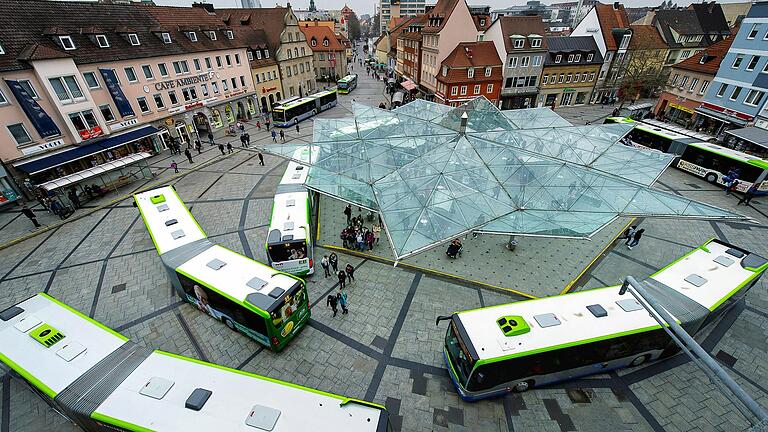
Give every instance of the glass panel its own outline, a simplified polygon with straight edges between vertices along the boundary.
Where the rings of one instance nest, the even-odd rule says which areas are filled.
[[[66,76],[63,78],[70,92],[75,99],[82,98],[83,95],[77,82],[74,76]]]

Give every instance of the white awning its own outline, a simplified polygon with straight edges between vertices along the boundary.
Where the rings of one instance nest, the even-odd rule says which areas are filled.
[[[652,103],[641,103],[639,104],[633,105],[626,107],[627,110],[632,111],[650,108],[654,106],[654,104]]]
[[[106,162],[91,168],[81,171],[39,185],[46,190],[51,191],[63,187],[71,185],[83,180],[135,163],[153,156],[150,153],[142,152],[128,155],[122,158]]]

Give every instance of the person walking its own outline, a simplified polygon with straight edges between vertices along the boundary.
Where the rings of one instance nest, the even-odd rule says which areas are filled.
[[[279,133],[281,141],[284,142],[285,142],[285,134],[283,130],[281,129]]]
[[[265,125],[268,132],[270,130],[271,122],[268,118],[265,122]]]
[[[264,166],[264,160],[263,156],[261,152],[258,153],[259,164],[262,166]]]
[[[245,134],[242,134],[240,135],[241,147],[245,147]]]
[[[250,144],[250,134],[246,132],[244,135],[245,139],[245,147],[248,148]]]
[[[240,131],[241,133],[241,135],[244,130],[244,126],[239,120],[236,124],[237,127]]]
[[[25,204],[22,208],[21,212],[33,223],[35,229],[41,227],[40,223],[37,220],[37,218],[34,212],[26,205]]]
[[[749,189],[745,192],[744,196],[741,198],[737,204],[738,205],[745,203],[745,205],[749,205],[752,198],[753,198],[757,191],[757,186],[756,184],[752,184]]]
[[[338,258],[336,254],[335,253],[331,253],[329,257],[329,263],[330,265],[333,269],[334,273],[338,273]]]
[[[300,132],[300,128],[298,122],[298,120],[295,125],[295,128],[298,135]]]
[[[323,256],[321,260],[321,265],[324,271],[324,274],[327,279],[330,276],[329,267],[329,261],[327,256]]]
[[[224,150],[225,148],[223,144],[219,144],[218,147],[222,155],[225,155],[225,151]],[[231,144],[228,143],[228,145],[231,149]]]
[[[274,129],[273,131],[272,129],[271,135],[274,143],[275,142],[276,144],[277,140],[277,134]]]
[[[209,131],[207,135],[210,145],[213,146],[215,145],[214,141],[214,137],[212,133],[210,132]]]
[[[356,236],[356,240],[355,238],[356,243],[355,245],[357,250],[361,251],[365,251],[365,246],[364,235],[362,231],[359,231]]]
[[[174,159],[173,161],[172,159],[171,165],[170,163],[170,168],[174,169],[174,173],[179,173],[178,166]]]
[[[72,203],[75,209],[80,209],[81,205],[77,192],[74,188],[71,188],[68,193],[68,197]]]
[[[355,270],[353,266],[351,264],[347,263],[345,269],[346,274],[351,283],[352,282],[355,280],[354,276],[354,272]]]
[[[738,179],[733,179],[731,183],[726,188],[725,195],[729,195],[733,192],[737,190],[736,189],[739,184],[740,183]]]
[[[344,271],[342,270],[337,273],[337,276],[339,281],[339,285],[341,289],[345,288],[346,279],[346,275]]]
[[[261,131],[261,123],[258,119],[256,125],[258,130]]]
[[[184,153],[188,160],[191,165],[193,162],[192,155],[189,149],[185,149]]]
[[[637,230],[637,225],[633,225],[628,228],[625,231],[619,239],[620,240],[626,240],[625,244],[629,244],[633,238],[634,234]]]
[[[232,154],[233,152],[233,147],[231,143],[227,143],[227,150],[229,154]]]
[[[352,211],[351,206],[349,203],[345,208],[343,212],[345,215],[347,220],[347,224],[350,224],[352,215]]]
[[[347,299],[347,295],[341,288],[337,294],[337,298],[338,302],[341,307],[343,315],[348,313],[348,310],[347,306],[348,304]]]
[[[643,229],[639,229],[641,230],[636,231],[633,236],[632,241],[627,245],[629,250],[630,250],[638,244],[645,230]]]
[[[327,301],[326,300],[327,306],[331,308],[333,312],[333,316],[334,318],[337,314],[337,308],[338,300],[337,296],[332,295],[328,294]]]
[[[198,154],[201,154],[202,150],[202,145],[200,141],[201,140],[195,140],[195,148],[198,152]]]

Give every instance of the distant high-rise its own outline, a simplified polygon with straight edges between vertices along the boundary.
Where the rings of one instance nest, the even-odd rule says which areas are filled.
[[[260,8],[262,7],[260,1],[261,0],[241,0],[242,9],[243,8]]]

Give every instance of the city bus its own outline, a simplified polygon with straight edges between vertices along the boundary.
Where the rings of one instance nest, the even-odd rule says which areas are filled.
[[[535,387],[625,367],[635,366],[669,356],[679,351],[664,330],[630,293],[619,294],[620,285],[557,296],[454,313],[446,317],[438,317],[437,322],[449,320],[443,352],[450,376],[462,399],[471,401],[515,391],[520,392]],[[643,283],[679,322],[689,334],[694,335],[743,298],[768,267],[768,260],[736,246],[712,239],[646,279]]]
[[[275,351],[280,351],[304,327],[310,316],[310,312],[305,282],[301,279],[289,274],[281,272],[210,241],[182,201],[172,186],[166,186],[134,195],[135,201],[171,282],[178,295],[201,311],[224,324],[232,330],[243,334]]]
[[[310,150],[307,146],[297,150],[294,155],[294,160],[289,162],[286,170],[278,186],[275,194],[266,244],[266,250],[269,263],[275,269],[296,275],[308,275],[314,272],[313,251],[311,233],[311,193],[304,185],[310,168],[295,161],[310,162]]]
[[[700,142],[696,143],[689,143],[676,164],[677,168],[702,178],[711,183],[726,186],[725,178],[729,172],[733,170],[737,172],[739,182],[736,187],[736,191],[745,192],[754,184],[758,183],[756,195],[763,195],[768,193],[768,181],[766,177],[768,173],[768,161],[746,153],[707,142]]]
[[[347,94],[356,88],[357,84],[357,74],[351,74],[342,78],[337,81],[337,85],[338,93]]]
[[[62,416],[89,432],[131,431],[136,432],[190,432],[229,431],[235,432],[316,430],[385,432],[390,430],[389,416],[384,406],[345,397],[167,352],[146,348],[42,292],[0,312],[0,366],[38,395]]]
[[[663,152],[679,155],[683,153],[688,143],[702,141],[684,134],[641,122],[625,117],[609,117],[603,122],[607,124],[615,123],[624,124],[633,124],[634,128],[626,136],[634,147],[657,150]]]
[[[280,127],[290,127],[308,118],[337,105],[338,97],[336,88],[319,92],[300,98],[290,99],[273,107],[272,114],[273,125]]]

